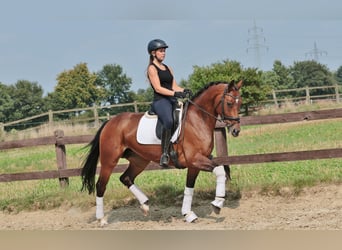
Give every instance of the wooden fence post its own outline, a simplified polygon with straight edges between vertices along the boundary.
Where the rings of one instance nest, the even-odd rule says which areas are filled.
[[[305,87],[306,93],[306,104],[309,105],[310,103],[310,91],[308,86]]]
[[[277,99],[275,90],[272,90],[273,100],[274,98],[274,103],[277,108],[279,107]]]
[[[219,128],[215,128],[214,132],[215,140],[216,153],[217,157],[228,157],[228,147],[227,140],[226,127],[223,127]],[[228,174],[227,179],[228,182],[230,179],[230,169],[229,165],[224,165],[225,170]]]
[[[222,128],[215,128],[214,132],[215,138],[216,153],[218,157],[224,156],[228,156],[228,150],[227,141],[226,128],[224,127]]]
[[[64,131],[62,130],[55,130],[54,133],[56,139],[55,148],[56,152],[57,166],[58,170],[67,169],[66,156],[66,151],[64,141]],[[65,177],[61,177],[59,178],[60,186],[63,188],[67,187],[69,184],[69,178]]]
[[[138,102],[134,101],[134,107],[135,113],[138,113],[139,112],[137,103]]]
[[[338,104],[340,102],[339,93],[339,87],[336,83],[335,87],[336,101]]]
[[[93,107],[94,121],[94,125],[96,129],[99,125],[99,118],[97,109],[97,105],[95,103]]]
[[[54,111],[50,110],[48,112],[49,126],[52,126],[53,124],[53,112]]]

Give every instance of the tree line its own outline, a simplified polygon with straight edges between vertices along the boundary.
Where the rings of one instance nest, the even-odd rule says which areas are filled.
[[[69,70],[64,71],[57,75],[57,82],[53,91],[45,96],[42,86],[36,82],[20,80],[13,84],[7,84],[0,82],[0,122],[5,123],[40,114],[52,110],[58,110],[89,107],[94,105],[101,106],[135,102],[152,102],[153,94],[151,87],[135,91],[131,90],[132,79],[124,73],[123,68],[118,64],[106,64],[99,72],[90,72],[86,63],[79,63]],[[286,66],[278,60],[274,62],[272,70],[268,71],[263,71],[256,68],[244,68],[238,61],[225,60],[206,66],[193,66],[193,72],[188,78],[180,80],[180,85],[190,89],[195,93],[211,81],[233,81],[244,80],[244,86],[242,90],[242,95],[244,102],[244,109],[248,114],[248,107],[255,106],[260,102],[267,99],[272,90],[276,90],[319,86],[331,86],[337,84],[342,85],[342,66],[335,72],[330,71],[325,65],[313,60],[295,62],[290,66]],[[134,111],[124,107],[118,109],[105,111],[111,115],[125,111]],[[88,114],[63,113],[59,119],[69,119],[75,116]],[[317,89],[317,95],[330,94],[332,90]],[[283,93],[292,97],[297,93]],[[33,126],[28,123],[27,127]],[[36,121],[41,123],[45,121]]]

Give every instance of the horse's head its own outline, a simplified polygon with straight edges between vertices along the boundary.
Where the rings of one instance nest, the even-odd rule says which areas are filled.
[[[215,125],[216,120],[223,121],[228,127],[233,136],[238,136],[240,131],[240,122],[239,111],[242,103],[242,99],[239,92],[242,85],[242,80],[237,83],[233,82],[228,84],[223,82],[212,82],[207,85],[194,96],[189,102],[195,106],[198,110],[212,119],[212,126],[216,126]]]
[[[237,83],[233,81],[228,84],[224,90],[224,92],[218,105],[217,106],[217,112],[221,117],[221,118],[227,125],[229,129],[229,130],[234,137],[238,137],[240,130],[240,120],[239,113],[242,102],[242,99],[239,91],[242,85],[242,80]]]

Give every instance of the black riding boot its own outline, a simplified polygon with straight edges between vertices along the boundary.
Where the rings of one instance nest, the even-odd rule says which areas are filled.
[[[162,154],[160,160],[160,166],[167,167],[168,167],[169,159],[169,150],[171,135],[171,129],[169,129],[163,128],[162,131],[161,144],[162,150]]]

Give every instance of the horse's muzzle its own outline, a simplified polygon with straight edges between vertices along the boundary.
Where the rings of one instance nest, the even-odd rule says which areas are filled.
[[[240,131],[240,127],[239,123],[235,123],[237,124],[234,124],[228,127],[229,131],[232,135],[232,136],[236,137],[239,136]]]

